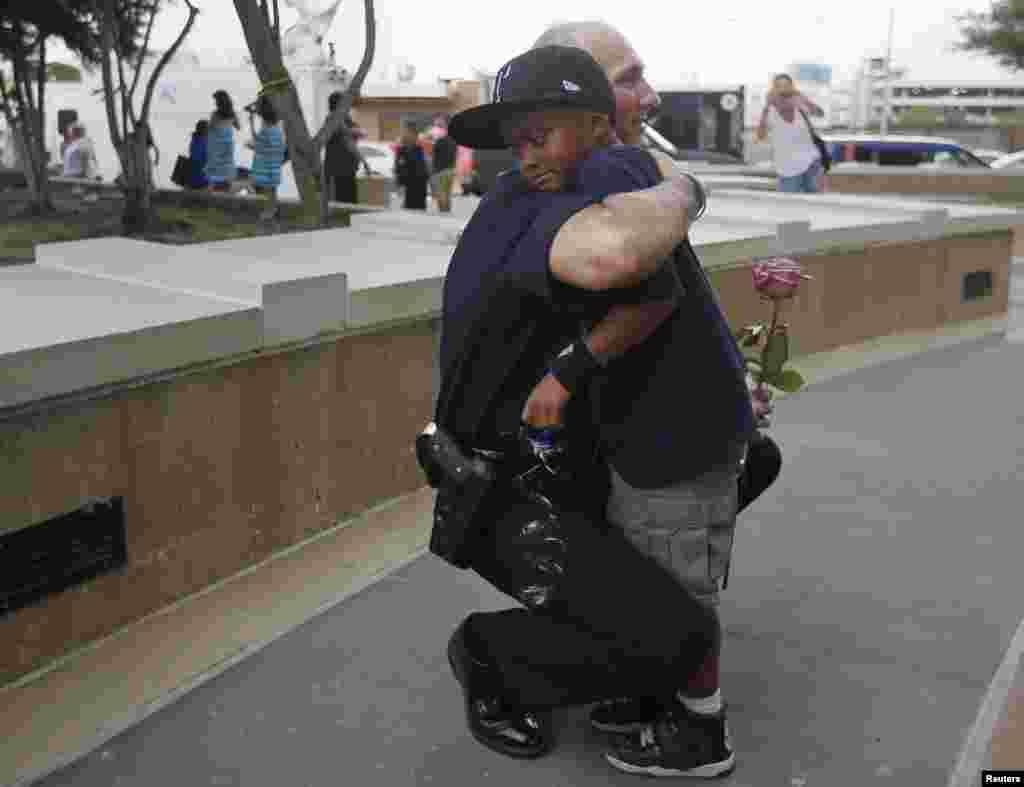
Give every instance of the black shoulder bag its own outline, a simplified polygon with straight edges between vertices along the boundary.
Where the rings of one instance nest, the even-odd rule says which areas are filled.
[[[832,163],[832,159],[825,142],[817,133],[806,114],[802,110],[798,110],[803,118],[811,136],[812,140],[819,152],[823,168],[826,173],[829,173]]]

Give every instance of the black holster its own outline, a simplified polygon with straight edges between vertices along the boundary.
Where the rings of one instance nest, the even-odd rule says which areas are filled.
[[[416,455],[430,486],[438,490],[434,510],[434,518],[429,545],[430,552],[459,568],[468,568],[471,561],[473,536],[475,531],[474,520],[484,500],[495,484],[496,479],[494,468],[480,457],[470,456],[463,452],[451,437],[432,422],[416,439]]]

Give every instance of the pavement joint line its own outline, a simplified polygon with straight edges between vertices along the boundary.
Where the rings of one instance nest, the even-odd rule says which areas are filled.
[[[311,611],[292,621],[266,638],[245,643],[233,653],[191,676],[157,698],[137,705],[109,724],[104,724],[96,734],[87,738],[71,752],[65,752],[54,758],[43,767],[16,775],[15,780],[6,787],[27,787],[97,750],[116,736],[170,705],[193,690],[222,674],[232,667],[312,620],[319,615],[357,595],[416,561],[428,552],[428,546],[418,547],[412,554],[388,564],[385,568],[369,576],[358,577],[342,592],[328,599]]]
[[[1024,652],[1024,618],[1022,618],[982,701],[975,721],[968,734],[949,782],[949,787],[975,787],[988,755],[994,730],[1004,709]]]

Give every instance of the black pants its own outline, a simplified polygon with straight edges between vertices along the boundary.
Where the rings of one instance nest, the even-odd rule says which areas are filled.
[[[636,550],[617,528],[610,527],[598,516],[562,512],[556,527],[557,536],[567,544],[565,574],[555,583],[556,591],[548,606],[470,614],[465,623],[467,643],[475,656],[491,666],[498,678],[487,687],[508,703],[533,710],[568,706],[625,696],[643,696],[667,700],[688,678],[717,644],[720,636],[716,612],[700,603],[652,559]],[[498,589],[520,600],[522,587],[551,581],[550,573],[538,572],[528,556],[547,549],[543,538],[524,538],[524,526],[544,521],[545,508],[512,491],[503,491],[487,504],[485,522],[489,523],[476,540],[472,568]]]
[[[335,196],[335,201],[358,204],[358,194],[356,176],[333,176]]]
[[[428,178],[408,178],[405,183],[405,195],[403,207],[407,209],[427,210],[427,196]]]
[[[781,453],[776,443],[766,435],[758,433],[749,445],[747,460],[738,482],[739,492],[739,503],[738,510],[742,511],[761,495],[776,479],[780,473],[782,461]]]

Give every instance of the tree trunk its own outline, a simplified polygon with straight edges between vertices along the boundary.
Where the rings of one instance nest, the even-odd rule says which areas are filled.
[[[28,188],[33,196],[33,201],[38,191],[38,171],[35,167],[33,157],[29,150],[28,134],[24,131],[23,121],[19,119],[11,126],[11,134],[15,147],[17,162],[26,178]]]
[[[152,216],[152,194],[151,167],[148,151],[148,141],[144,126],[127,136],[122,147],[118,152],[121,164],[124,182],[125,205],[122,217],[122,225],[125,235],[136,235],[144,232],[150,227]]]
[[[327,182],[323,172],[323,150],[328,139],[338,130],[348,138],[349,132],[343,121],[351,107],[353,98],[360,88],[372,63],[375,49],[375,17],[373,0],[364,0],[367,43],[362,62],[343,99],[314,138],[311,134],[303,114],[297,91],[290,81],[279,47],[279,27],[272,30],[267,15],[257,0],[233,0],[253,62],[264,85],[284,79],[287,85],[269,95],[284,123],[294,174],[302,203],[303,214],[310,222],[325,221],[330,195],[326,192]]]
[[[51,197],[49,179],[46,145],[45,120],[45,86],[47,78],[46,57],[46,38],[40,30],[39,57],[36,77],[37,91],[37,111],[35,120],[37,124],[37,136],[33,137],[38,146],[36,159],[39,173],[35,195],[36,211],[41,214],[53,211],[54,207]]]
[[[306,123],[298,94],[283,61],[279,47],[275,42],[267,20],[256,0],[233,0],[245,36],[248,48],[262,84],[280,83],[280,88],[267,94],[282,119],[294,175],[302,204],[302,212],[305,218],[314,224],[320,215],[321,172],[318,151]]]
[[[294,175],[302,204],[302,215],[312,223],[317,221],[320,213],[321,177],[321,169],[320,156],[307,127],[298,94],[293,85],[289,83],[287,91],[272,97],[273,102],[282,118]]]
[[[32,212],[40,216],[54,209],[49,186],[46,155],[45,136],[39,103],[45,96],[42,85],[37,82],[39,72],[33,74],[27,61],[22,58],[14,61],[14,73],[15,101],[18,114],[12,131],[32,198]],[[32,82],[36,82],[36,97],[33,96]],[[45,57],[45,49],[40,54]]]

